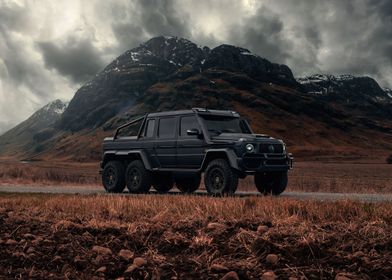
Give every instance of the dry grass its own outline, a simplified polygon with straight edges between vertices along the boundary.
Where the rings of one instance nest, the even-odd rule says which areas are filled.
[[[392,165],[384,164],[327,163],[313,162],[300,162],[295,164],[294,169],[289,172],[289,182],[288,191],[323,192],[366,193],[392,193]],[[101,185],[100,175],[98,174],[99,168],[97,163],[48,162],[33,162],[29,164],[17,163],[19,162],[4,163],[0,163],[0,182],[14,184],[41,184],[48,185],[52,184],[71,185]],[[248,176],[245,180],[240,180],[239,190],[248,191],[256,191],[252,176]],[[202,183],[201,188],[205,188]]]
[[[343,272],[352,279],[388,279],[392,271],[392,204],[371,204],[351,201],[327,202],[299,201],[275,198],[217,198],[186,196],[126,196],[4,195],[0,195],[0,249],[2,256],[0,263],[0,274],[7,278],[58,278],[83,279],[124,277],[128,279],[220,279],[229,271],[234,271],[242,279],[258,279],[268,271],[272,271],[281,279],[292,277],[299,279],[332,279]],[[132,262],[135,257],[143,258],[147,264],[130,269]],[[128,261],[118,255],[121,250],[130,250],[133,256]],[[110,249],[107,254],[98,252],[96,245]],[[275,255],[278,260],[273,263],[266,261],[269,254]]]
[[[100,177],[98,173],[98,164],[91,164],[69,163],[65,162],[61,163],[51,162],[33,162],[28,164],[19,162],[0,162],[0,182],[4,183],[19,184],[34,184],[47,185],[55,183],[56,184],[68,185],[81,184],[96,185],[100,183]]]
[[[88,221],[95,220],[101,222],[111,221],[123,224],[127,222],[131,223],[137,221],[149,219],[157,219],[174,222],[182,219],[201,220],[212,219],[217,221],[221,220],[234,222],[248,219],[255,220],[266,220],[276,223],[288,218],[300,221],[316,223],[328,221],[342,222],[346,223],[360,221],[381,221],[392,224],[392,203],[377,204],[348,201],[331,202],[309,201],[301,201],[284,198],[240,198],[232,197],[218,198],[180,195],[174,196],[139,195],[130,197],[113,195],[80,196],[64,195],[9,195],[3,194],[0,198],[0,204],[4,210],[8,208],[27,213],[33,216],[39,216],[46,219],[56,220],[74,217],[81,221]]]

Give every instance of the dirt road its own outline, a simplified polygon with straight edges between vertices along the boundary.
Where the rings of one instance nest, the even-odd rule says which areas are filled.
[[[309,192],[286,192],[278,197],[306,200],[334,201],[341,200],[353,200],[367,202],[392,202],[392,194],[366,194],[344,193]],[[42,186],[20,185],[0,185],[0,193],[36,193],[59,194],[81,194],[85,195],[94,194],[106,194],[102,188],[98,186]],[[234,195],[239,197],[264,196],[257,192],[244,192],[239,191]],[[205,191],[200,190],[191,195],[208,195]],[[181,193],[177,191],[172,191],[167,195],[180,195]],[[153,191],[149,193],[153,195],[159,195]],[[132,195],[124,191],[123,195]],[[112,194],[116,196],[120,194]]]

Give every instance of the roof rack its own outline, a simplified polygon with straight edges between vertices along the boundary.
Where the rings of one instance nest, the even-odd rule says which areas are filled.
[[[201,108],[197,107],[196,108],[192,108],[193,111],[202,112],[209,112],[209,110],[205,108]]]

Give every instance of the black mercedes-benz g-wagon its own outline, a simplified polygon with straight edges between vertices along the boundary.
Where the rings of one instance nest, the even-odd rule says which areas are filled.
[[[239,178],[244,178],[248,175],[254,175],[254,182],[256,187],[261,193],[278,195],[284,191],[288,182],[287,173],[292,167],[293,158],[291,154],[287,153],[285,145],[282,140],[278,140],[266,135],[253,134],[248,122],[236,112],[195,108],[191,110],[153,113],[148,114],[118,128],[113,137],[105,138],[103,145],[103,158],[101,163],[102,183],[107,192],[122,192],[126,186],[131,193],[144,193],[149,191],[152,185],[159,193],[166,193],[175,185],[181,192],[190,193],[198,189],[201,181],[201,174],[204,173],[204,181],[207,192],[214,195],[236,192]]]

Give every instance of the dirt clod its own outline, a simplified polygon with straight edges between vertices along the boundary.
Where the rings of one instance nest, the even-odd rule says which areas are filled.
[[[8,245],[15,245],[19,243],[17,241],[12,239],[8,239],[5,244]]]
[[[225,272],[229,270],[227,267],[221,264],[214,264],[212,265],[211,265],[210,269],[212,270],[210,271],[221,272]]]
[[[118,256],[124,260],[129,262],[134,256],[134,253],[132,251],[124,249],[123,249],[119,252]]]
[[[129,266],[128,267],[124,273],[127,274],[129,274],[136,270],[138,267],[135,265],[133,264]]]
[[[207,229],[212,230],[219,230],[224,229],[225,226],[222,224],[214,222],[210,222],[209,224],[208,222]]]
[[[261,280],[275,280],[277,278],[274,272],[272,271],[268,271],[264,273],[263,274],[261,278]]]
[[[279,260],[279,257],[275,254],[268,254],[266,257],[266,262],[272,264],[277,264]]]
[[[261,235],[262,234],[266,233],[269,229],[269,227],[265,225],[259,225],[257,229],[257,233]]]
[[[35,239],[35,235],[34,235],[30,233],[27,233],[22,236],[26,239],[30,239],[31,240]]]
[[[105,247],[99,246],[94,246],[92,249],[92,251],[96,252],[97,254],[106,255],[111,255],[112,253],[111,249]]]
[[[138,257],[134,259],[133,264],[134,265],[137,267],[141,267],[147,264],[147,260],[143,258],[139,257]]]
[[[96,270],[96,273],[99,273],[97,274],[101,273],[105,273],[107,269],[105,266],[103,266],[99,268]]]
[[[26,252],[28,254],[34,253],[35,251],[34,247],[29,247]]]
[[[234,271],[231,271],[227,273],[220,279],[223,280],[239,280],[239,278],[238,274]]]

